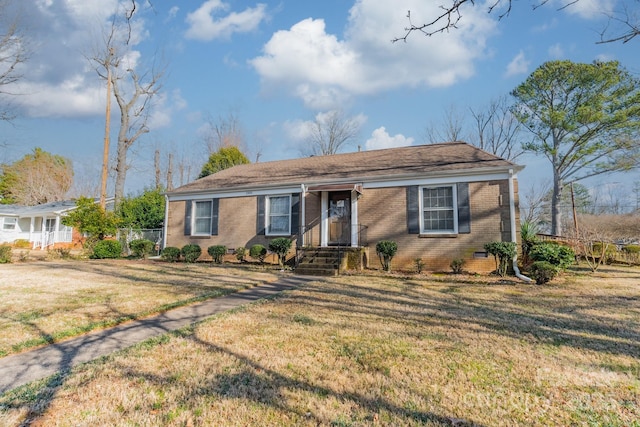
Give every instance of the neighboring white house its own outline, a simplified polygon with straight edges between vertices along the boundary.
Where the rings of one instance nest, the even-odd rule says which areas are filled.
[[[45,249],[60,243],[70,244],[73,240],[73,229],[62,224],[61,218],[68,212],[76,208],[76,204],[74,200],[55,202],[34,206],[0,205],[0,243],[12,243],[19,239],[29,241],[33,249]]]

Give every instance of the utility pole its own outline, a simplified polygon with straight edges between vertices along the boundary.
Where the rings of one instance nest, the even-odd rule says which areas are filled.
[[[109,51],[106,65],[107,67],[107,88],[106,111],[105,131],[103,151],[103,159],[101,183],[100,205],[104,210],[106,207],[106,196],[107,186],[108,170],[109,156],[110,134],[111,99],[111,61],[114,54],[113,48],[109,48]]]

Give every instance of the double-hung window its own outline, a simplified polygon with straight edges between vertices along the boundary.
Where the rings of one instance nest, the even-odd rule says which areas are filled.
[[[194,204],[193,227],[193,235],[211,235],[212,219],[212,204],[213,204],[211,200],[207,200],[203,201],[195,201]]]
[[[266,234],[269,235],[291,235],[291,195],[283,195],[281,196],[269,196],[266,200],[267,215]]]
[[[457,217],[456,194],[456,187],[452,185],[448,186],[426,187],[421,187],[421,208],[422,216],[421,227],[422,233],[428,234],[447,233],[457,233]]]
[[[3,226],[3,230],[16,230],[17,218],[13,217],[5,217],[4,219]]]

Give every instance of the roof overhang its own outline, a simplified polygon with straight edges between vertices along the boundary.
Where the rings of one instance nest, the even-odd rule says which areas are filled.
[[[355,191],[362,194],[363,188],[362,184],[354,183],[343,183],[339,184],[334,184],[314,185],[310,185],[305,189],[309,192],[338,191]]]

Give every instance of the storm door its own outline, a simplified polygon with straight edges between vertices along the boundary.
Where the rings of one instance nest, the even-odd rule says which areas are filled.
[[[329,234],[328,245],[334,245],[349,246],[351,243],[351,203],[350,199],[351,191],[342,191],[340,192],[330,192],[328,197],[329,205],[328,214]]]

